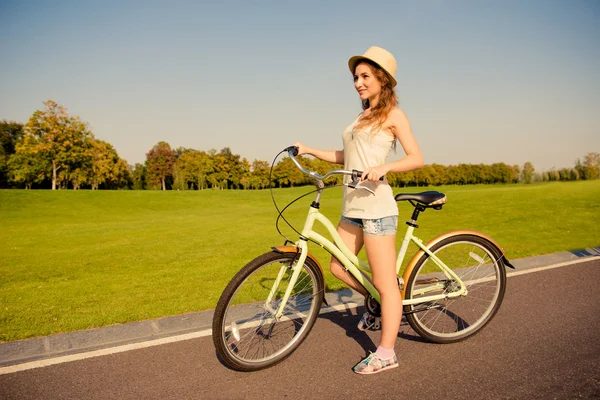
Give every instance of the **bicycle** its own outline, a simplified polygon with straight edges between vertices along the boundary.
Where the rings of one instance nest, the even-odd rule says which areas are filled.
[[[255,371],[275,365],[291,355],[307,336],[314,325],[325,297],[324,273],[320,263],[308,250],[309,241],[317,244],[336,257],[369,294],[365,299],[366,311],[380,318],[379,294],[367,276],[370,271],[368,264],[348,250],[339,236],[333,223],[319,211],[320,200],[325,187],[323,180],[337,174],[351,176],[351,182],[343,185],[359,190],[368,188],[360,185],[361,171],[333,170],[322,175],[306,169],[296,160],[297,148],[292,146],[285,149],[296,166],[315,180],[316,192],[298,241],[292,245],[278,246],[252,260],[237,273],[223,291],[214,313],[212,329],[213,340],[218,357],[230,368],[241,371]],[[506,267],[513,268],[501,247],[490,236],[474,231],[455,231],[444,233],[425,243],[414,235],[419,214],[427,209],[441,210],[446,201],[446,195],[435,190],[412,194],[400,193],[395,196],[396,201],[408,201],[415,207],[397,257],[396,272],[398,276],[410,241],[420,248],[407,265],[399,281],[404,315],[416,333],[433,343],[451,343],[461,341],[475,334],[491,321],[501,305],[506,287]],[[333,242],[313,230],[316,221],[322,224],[333,238]]]

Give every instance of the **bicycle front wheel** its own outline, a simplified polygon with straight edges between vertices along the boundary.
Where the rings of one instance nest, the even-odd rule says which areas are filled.
[[[464,234],[449,237],[439,242],[431,248],[432,253],[454,272],[466,286],[467,293],[458,297],[441,299],[403,307],[407,319],[413,329],[424,338],[437,343],[451,343],[466,339],[481,330],[494,317],[502,302],[506,285],[506,274],[502,254],[495,245],[483,238],[473,235]],[[417,299],[437,295],[450,295],[459,291],[461,287],[456,280],[447,276],[429,255],[425,254],[417,263],[408,279],[405,295],[406,299]]]
[[[231,368],[242,371],[253,371],[273,366],[287,357],[299,346],[309,333],[319,313],[323,298],[324,284],[323,277],[319,267],[310,258],[306,259],[284,308],[283,316],[279,318],[275,317],[292,276],[297,257],[295,253],[282,253],[270,252],[256,258],[239,271],[225,289],[216,307],[213,319],[213,341],[219,358]]]

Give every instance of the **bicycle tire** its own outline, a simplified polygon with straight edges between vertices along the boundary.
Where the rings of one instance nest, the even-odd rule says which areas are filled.
[[[222,293],[214,313],[212,328],[214,346],[220,360],[230,368],[240,371],[254,371],[270,367],[282,361],[294,352],[307,336],[316,321],[323,300],[324,282],[320,268],[309,257],[305,260],[304,265],[285,308],[283,317],[279,320],[273,319],[273,310],[277,310],[292,273],[290,266],[298,256],[294,253],[284,253],[270,252],[257,257],[241,269],[233,278]],[[280,271],[284,271],[283,278],[275,291],[274,299],[266,305],[266,301]]]
[[[461,234],[444,239],[429,249],[457,274],[466,285],[468,291],[466,295],[451,299],[449,298],[428,303],[404,306],[407,320],[416,333],[428,340],[437,343],[452,343],[464,340],[479,332],[490,322],[497,312],[502,302],[506,288],[506,275],[503,255],[495,245],[486,239],[475,235]],[[405,295],[406,299],[410,299],[443,293],[447,294],[458,289],[453,279],[448,279],[431,259],[430,255],[424,254],[416,264],[408,279]],[[418,291],[424,292],[420,297]]]

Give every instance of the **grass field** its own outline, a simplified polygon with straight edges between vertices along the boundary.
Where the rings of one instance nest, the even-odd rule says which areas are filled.
[[[225,285],[244,264],[276,245],[283,244],[274,227],[276,214],[268,191],[221,191],[207,190],[198,192],[120,191],[0,191],[0,342],[214,308]],[[442,211],[429,210],[422,214],[416,234],[425,240],[452,229],[475,229],[490,235],[504,247],[510,259],[600,245],[600,181],[577,182],[498,186],[454,186],[435,188],[448,194],[448,202]],[[341,189],[335,188],[325,192],[321,210],[335,222],[340,216]],[[293,205],[287,215],[300,228],[312,195]],[[311,189],[311,187],[275,190],[275,196],[281,206]],[[401,231],[412,210],[407,203],[400,206]],[[341,285],[327,272],[326,282],[329,290],[340,289]],[[330,257],[314,246],[312,250],[325,267]],[[415,192],[432,188],[408,188],[405,192]],[[285,228],[285,232],[293,239],[292,231]]]

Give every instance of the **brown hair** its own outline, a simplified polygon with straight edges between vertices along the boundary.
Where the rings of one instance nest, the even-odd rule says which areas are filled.
[[[369,65],[375,77],[378,79],[382,86],[378,103],[371,111],[369,115],[361,118],[360,119],[355,127],[356,130],[371,125],[375,128],[381,128],[387,117],[394,107],[398,105],[398,100],[390,79],[387,74],[382,68],[368,60],[362,60],[357,65],[357,66],[362,63]],[[369,99],[362,100],[362,107],[364,111],[370,108]]]

